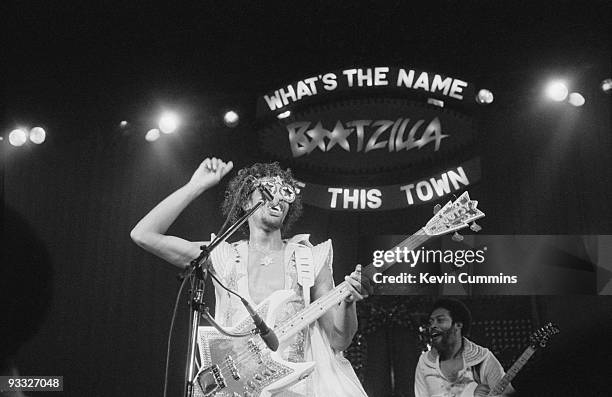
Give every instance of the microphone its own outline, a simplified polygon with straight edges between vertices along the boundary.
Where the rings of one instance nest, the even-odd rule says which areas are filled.
[[[431,331],[429,327],[430,326],[422,325],[418,327],[419,331],[419,336],[421,336],[424,338],[431,338]]]
[[[267,188],[260,184],[257,187],[265,201],[270,202],[272,202],[274,199],[272,195]]]
[[[421,349],[421,350],[425,352],[429,350],[429,347],[432,343],[432,335],[431,330],[429,326],[421,325],[418,329],[418,345]]]
[[[268,348],[273,351],[277,351],[279,346],[279,342],[277,337],[273,330],[268,327],[267,325],[255,310],[251,306],[245,299],[241,298],[243,304],[247,310],[259,332],[260,337],[262,338]]]
[[[251,176],[250,175],[250,179],[252,182],[254,187],[259,190],[264,201],[269,202],[273,202],[274,198],[270,191],[259,182],[255,177]]]

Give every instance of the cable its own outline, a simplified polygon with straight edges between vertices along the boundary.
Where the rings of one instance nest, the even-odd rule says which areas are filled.
[[[243,181],[239,189],[238,190],[237,194],[235,194],[233,200],[232,205],[224,222],[218,232],[216,236],[218,236],[222,234],[225,230],[228,224],[232,214],[234,211],[236,207],[238,200],[241,196],[242,191],[247,183],[248,182],[252,181],[250,180],[255,178],[251,176],[250,178],[246,177]]]
[[[237,297],[242,301],[244,301],[244,298],[239,295],[239,294],[232,290],[227,288],[216,276],[213,271],[210,271],[209,273],[214,280],[224,289],[230,293],[235,295]]]
[[[178,306],[182,292],[182,291],[187,280],[190,279],[193,272],[193,268],[188,275],[183,279],[181,283],[176,297],[172,315],[169,333],[167,343],[167,352],[165,366],[164,386],[163,397],[167,397],[167,391],[169,371],[169,363],[171,347],[171,342],[174,329],[175,322],[176,316],[178,310]]]

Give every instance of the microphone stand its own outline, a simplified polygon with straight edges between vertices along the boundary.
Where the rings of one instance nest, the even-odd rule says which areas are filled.
[[[184,397],[193,397],[193,389],[194,381],[197,376],[195,369],[196,363],[197,332],[200,325],[200,314],[203,314],[212,325],[223,334],[233,337],[242,337],[257,333],[257,328],[245,333],[231,333],[225,330],[215,322],[204,303],[205,280],[210,272],[214,273],[214,269],[205,265],[211,253],[220,243],[224,241],[237,231],[257,209],[259,209],[266,201],[260,200],[257,204],[250,209],[223,233],[208,245],[202,245],[200,255],[189,263],[190,264],[179,277],[183,279],[190,278],[191,285],[189,301],[191,308],[191,313],[189,333],[189,339],[184,388]]]

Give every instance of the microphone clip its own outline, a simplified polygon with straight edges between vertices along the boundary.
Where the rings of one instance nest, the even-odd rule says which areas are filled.
[[[252,191],[256,189],[260,191],[262,198],[265,202],[272,202],[274,199],[273,194],[262,184],[260,180],[252,176],[250,176],[250,178],[252,182]]]

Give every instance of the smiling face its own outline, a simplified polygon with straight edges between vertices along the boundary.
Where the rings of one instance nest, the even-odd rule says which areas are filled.
[[[462,323],[454,322],[450,314],[449,310],[442,308],[436,308],[431,314],[429,320],[429,327],[432,338],[432,346],[436,348],[439,351],[446,351],[457,343],[461,342],[462,335],[461,333]]]

